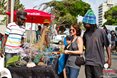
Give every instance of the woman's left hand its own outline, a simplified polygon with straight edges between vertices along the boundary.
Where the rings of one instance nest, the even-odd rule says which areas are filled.
[[[65,54],[70,54],[71,52],[69,50],[65,50]]]

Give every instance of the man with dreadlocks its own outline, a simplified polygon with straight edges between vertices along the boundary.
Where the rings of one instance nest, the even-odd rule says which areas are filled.
[[[109,66],[110,68],[111,64],[111,53],[109,45],[110,44],[105,31],[103,29],[99,29],[96,24],[96,17],[91,9],[90,10],[89,9],[83,18],[83,23],[86,30],[84,33],[83,38],[85,49],[85,57],[86,61],[85,66],[85,70],[86,78],[103,78],[100,76],[103,76],[103,72],[102,71],[105,63],[107,63]],[[104,47],[106,48],[107,56],[107,61],[105,61],[104,51]]]

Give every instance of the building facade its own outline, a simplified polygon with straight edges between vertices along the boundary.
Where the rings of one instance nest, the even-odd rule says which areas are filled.
[[[102,26],[106,21],[106,19],[104,17],[105,12],[109,10],[111,7],[115,6],[115,4],[111,1],[113,0],[107,0],[107,1],[101,4],[98,8],[98,22],[99,26]]]

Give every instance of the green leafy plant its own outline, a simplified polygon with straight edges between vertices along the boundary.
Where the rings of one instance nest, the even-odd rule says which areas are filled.
[[[20,56],[18,55],[16,55],[12,57],[6,62],[6,67],[9,67],[11,65],[15,65],[17,61],[18,62],[20,60]]]

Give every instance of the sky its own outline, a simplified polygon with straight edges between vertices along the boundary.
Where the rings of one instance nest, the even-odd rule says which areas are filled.
[[[20,0],[21,2],[25,7],[26,8],[34,8],[32,7],[38,6],[39,8],[40,4],[51,1],[53,0]],[[94,12],[97,18],[98,18],[98,6],[104,2],[108,1],[106,0],[81,0],[83,1],[90,4],[92,9],[93,9]],[[117,4],[117,0],[113,0],[111,1],[115,3],[116,2]],[[56,0],[59,1],[61,0]]]
[[[20,0],[21,3],[24,4],[25,8],[32,8],[36,6],[40,6],[40,4],[51,1],[53,0]],[[57,0],[55,1],[59,1],[61,0]]]

